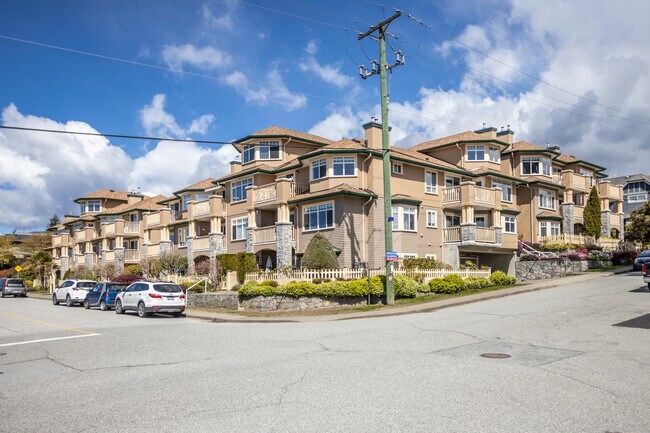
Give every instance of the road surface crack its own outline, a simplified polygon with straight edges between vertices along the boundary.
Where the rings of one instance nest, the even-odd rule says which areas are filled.
[[[554,371],[544,367],[538,367],[548,372],[565,378],[579,383],[589,387],[606,393],[618,398],[622,397],[613,392],[603,388],[596,385],[591,384],[574,377]]]

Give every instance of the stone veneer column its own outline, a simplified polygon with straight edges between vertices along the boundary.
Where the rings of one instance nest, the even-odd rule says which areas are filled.
[[[118,268],[119,272],[121,273],[124,268],[124,248],[122,247],[116,247],[115,249],[114,247],[115,259],[115,263]]]
[[[61,265],[60,269],[61,273],[61,279],[62,281],[65,274],[69,269],[69,257],[67,256],[61,256],[60,261],[61,259]]]
[[[562,204],[563,229],[563,232],[570,235],[574,235],[574,203],[570,202],[566,202]]]
[[[209,240],[209,257],[211,269],[214,269],[215,264],[217,255],[225,253],[224,246],[224,235],[221,233],[210,233],[208,238]]]
[[[476,223],[461,223],[461,243],[468,242],[475,242],[476,238]]]
[[[192,244],[193,238],[189,236],[186,240],[186,250],[188,265],[188,275],[194,275],[195,272],[194,267],[193,252],[193,248]]]
[[[284,268],[292,265],[292,233],[293,225],[290,223],[282,223],[278,222],[276,225],[276,241],[277,245],[276,258],[276,268]]]
[[[94,266],[94,253],[92,252],[86,252],[84,255],[84,262],[85,266],[89,269],[92,269]]]
[[[611,211],[608,209],[601,211],[601,237],[610,237],[611,235],[611,221],[610,217]]]
[[[253,228],[249,228],[247,229],[246,246],[246,252],[249,253],[253,253],[253,238],[254,230]]]
[[[167,254],[171,254],[172,252],[172,242],[170,241],[160,241],[159,244],[159,253],[161,256]]]

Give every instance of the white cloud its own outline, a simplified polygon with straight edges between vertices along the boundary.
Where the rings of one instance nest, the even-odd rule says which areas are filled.
[[[208,46],[199,48],[189,44],[183,45],[166,45],[163,49],[162,53],[163,61],[171,68],[175,70],[180,71],[184,65],[190,65],[200,69],[209,70],[213,70],[223,68],[231,64],[232,58],[228,53],[213,47]]]
[[[342,138],[352,138],[363,134],[361,125],[370,119],[365,113],[354,113],[350,107],[344,107],[344,108],[331,112],[325,119],[315,124],[308,132],[317,135],[334,140],[338,140]]]
[[[246,102],[264,105],[271,103],[282,106],[287,111],[291,111],[303,107],[307,102],[306,96],[290,92],[284,83],[281,75],[277,68],[272,68],[267,75],[265,84],[258,85],[250,83],[245,74],[240,71],[235,71],[222,77],[221,81],[225,84],[233,88],[245,98]]]
[[[318,51],[318,46],[316,41],[314,40],[310,40],[305,48],[305,52],[307,52],[310,56],[314,56]]]
[[[234,25],[233,14],[237,6],[236,0],[232,0],[228,1],[225,1],[213,8],[207,3],[202,6],[202,14],[204,25],[210,29],[225,30],[232,30]],[[217,8],[223,13],[217,14],[212,10]]]
[[[2,130],[0,136],[0,227],[15,228],[43,228],[52,214],[78,213],[79,208],[72,200],[97,189],[110,188],[124,190],[139,187],[148,192],[168,195],[173,191],[208,177],[219,177],[229,172],[229,163],[237,152],[229,145],[214,149],[200,146],[195,143],[160,142],[150,151],[138,158],[132,158],[122,149],[103,137]],[[72,121],[61,123],[45,118],[20,113],[15,105],[11,104],[2,110],[2,124],[32,128],[49,129],[98,133],[93,127],[84,122]],[[207,115],[195,120],[194,129],[202,129],[208,120]]]
[[[301,71],[315,74],[321,79],[326,82],[340,88],[347,86],[352,82],[352,78],[341,73],[341,64],[327,65],[320,65],[315,58],[310,56],[305,59],[305,60],[298,65]]]
[[[187,129],[180,127],[172,114],[165,111],[166,96],[163,94],[156,94],[153,98],[151,104],[147,105],[140,110],[140,119],[143,127],[148,135],[168,137],[182,137],[188,134],[194,133],[205,134],[210,124],[214,121],[215,117],[211,114],[203,115],[193,120]]]

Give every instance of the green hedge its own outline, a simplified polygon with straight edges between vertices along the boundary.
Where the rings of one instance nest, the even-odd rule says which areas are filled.
[[[480,289],[489,287],[491,284],[489,279],[484,277],[469,277],[464,280],[465,285],[465,289],[471,290],[474,289]]]
[[[502,286],[509,285],[516,283],[516,278],[508,275],[501,271],[494,271],[490,277],[490,281],[492,285],[498,286]]]
[[[243,285],[245,278],[245,274],[248,272],[254,272],[258,270],[256,258],[255,254],[249,253],[238,253],[234,254],[225,254],[217,255],[217,259],[221,262],[222,268],[224,273],[228,271],[237,271],[237,278],[239,283]]]
[[[384,287],[379,277],[371,277],[369,287],[367,278],[349,281],[334,281],[317,284],[309,282],[291,282],[285,285],[279,285],[275,287],[258,283],[254,281],[250,281],[239,288],[238,293],[240,297],[269,296],[282,295],[296,297],[314,296],[331,297],[363,297],[369,294],[379,296],[384,293]]]
[[[431,258],[410,258],[404,260],[403,265],[402,265],[404,269],[452,269],[452,267],[446,264]]]
[[[456,274],[452,274],[440,279],[432,279],[429,283],[430,288],[432,292],[440,294],[451,294],[459,292],[464,289],[464,283],[463,278]]]

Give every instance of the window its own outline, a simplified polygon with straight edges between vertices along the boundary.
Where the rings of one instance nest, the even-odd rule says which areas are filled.
[[[558,222],[551,222],[550,224],[551,232],[551,236],[559,236],[560,234],[560,223]]]
[[[460,216],[455,214],[448,214],[446,215],[445,216],[445,227],[455,227],[460,226]]]
[[[636,203],[643,202],[647,201],[647,195],[643,194],[632,194],[634,195],[630,195],[626,196],[626,202],[629,203]]]
[[[403,165],[400,163],[393,163],[392,166],[392,170],[394,174],[397,174],[402,175],[403,173]]]
[[[427,210],[426,213],[426,223],[428,228],[436,228],[437,226],[437,211],[433,210]]]
[[[304,230],[316,230],[330,228],[334,227],[333,218],[333,202],[304,207]]]
[[[475,219],[475,223],[477,227],[486,227],[486,218],[483,216],[476,216]]]
[[[540,174],[540,157],[522,157],[522,174],[526,175],[531,174]]]
[[[460,179],[459,177],[451,176],[447,175],[446,177],[445,175],[445,188],[449,188],[460,185]]]
[[[413,259],[418,257],[419,256],[415,253],[398,253],[398,257],[401,259]]]
[[[311,169],[312,176],[312,180],[317,180],[326,176],[327,171],[327,167],[326,160],[325,158],[314,161],[312,164],[312,171]]]
[[[500,162],[500,152],[499,148],[490,146],[489,149],[489,160],[493,162]]]
[[[585,194],[574,192],[574,204],[581,207],[585,206]]]
[[[88,212],[98,212],[101,210],[100,201],[98,200],[92,200],[87,202],[88,206]]]
[[[237,218],[232,220],[232,240],[241,240],[246,239],[248,224],[248,217]]]
[[[516,218],[513,216],[503,216],[502,218],[502,222],[504,229],[504,233],[509,233],[516,234]]]
[[[483,146],[469,145],[467,148],[467,160],[470,161],[483,161],[485,158],[485,147]]]
[[[548,176],[552,175],[551,174],[552,165],[551,164],[551,160],[546,158],[542,158],[541,163],[542,161],[542,174]]]
[[[200,201],[204,200],[209,199],[210,195],[211,194],[203,193],[199,193],[195,195],[195,201]]]
[[[139,216],[136,212],[135,214],[130,214],[129,217],[129,221],[132,222],[138,222],[139,220]]]
[[[192,200],[192,195],[187,195],[182,197],[182,210],[187,210],[188,206],[188,202]]]
[[[540,237],[547,237],[548,235],[547,223],[545,222],[540,222],[539,225],[539,233]]]
[[[501,189],[501,200],[504,201],[508,202],[512,202],[512,184],[496,181],[492,181],[492,187]]]
[[[281,158],[280,157],[280,146],[278,141],[265,141],[259,143],[259,160],[277,159]]]
[[[540,190],[539,193],[539,206],[542,208],[551,209],[555,209],[555,193],[550,191],[544,190]]]
[[[250,144],[243,146],[242,159],[243,163],[246,163],[254,160],[255,158],[255,149],[254,145]]]
[[[252,178],[234,182],[233,181],[231,188],[231,203],[247,200],[247,192],[246,188],[253,184]]]
[[[417,209],[413,207],[399,206],[395,206],[392,208],[393,224],[393,230],[398,231],[415,231],[417,226]]]
[[[182,228],[178,230],[178,236],[179,240],[178,244],[181,248],[182,247],[186,246],[187,239],[189,235],[189,227],[185,227],[187,228]]]
[[[632,183],[628,183],[624,188],[625,193],[632,193],[645,192],[644,183],[646,182],[630,182]]]
[[[430,194],[434,194],[437,193],[437,174],[433,172],[430,172],[426,171],[425,174],[425,192]]]
[[[333,157],[333,176],[354,176],[355,172],[355,157]]]
[[[613,201],[609,203],[609,210],[614,213],[617,212],[617,203]]]

